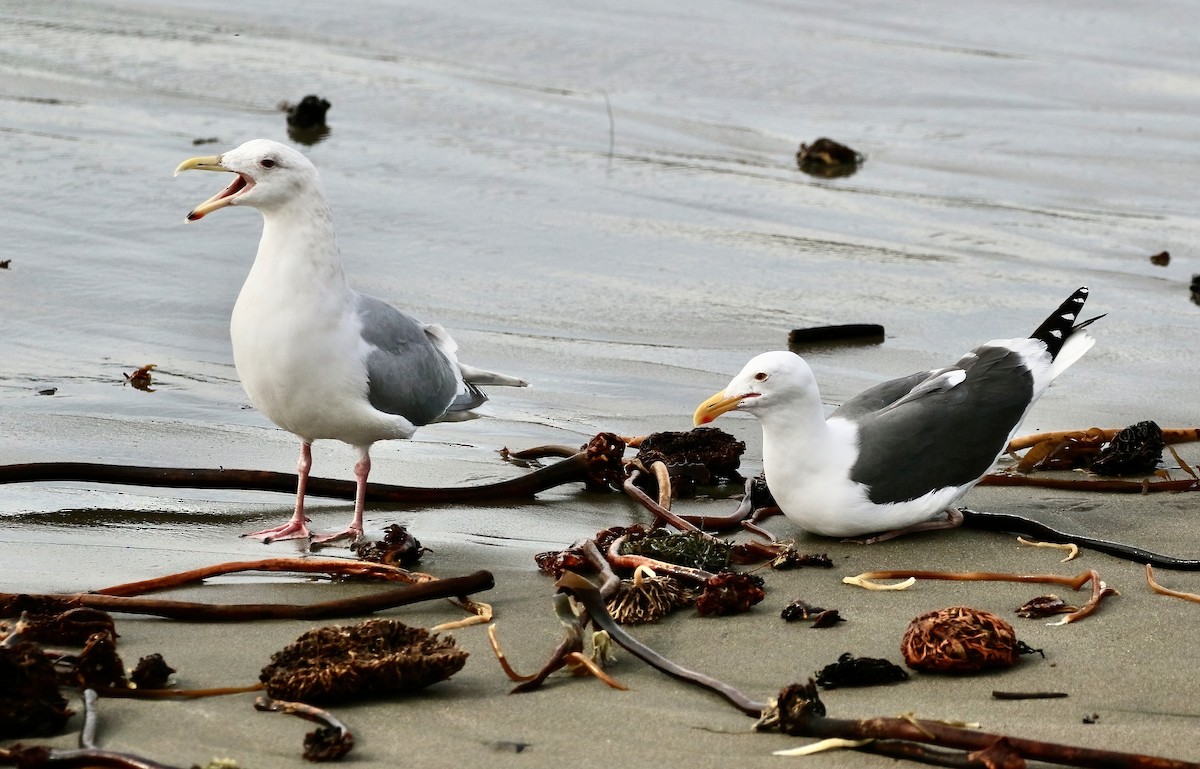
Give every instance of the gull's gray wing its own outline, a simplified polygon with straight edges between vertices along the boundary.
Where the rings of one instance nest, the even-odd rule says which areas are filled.
[[[1033,377],[1020,354],[1002,346],[984,346],[965,356],[955,367],[911,376],[876,386],[874,395],[848,410],[857,397],[829,418],[844,417],[858,426],[859,455],[850,475],[853,480],[868,485],[870,500],[878,504],[911,500],[935,489],[969,484],[987,472],[1027,410],[1033,397]],[[874,412],[865,407],[873,400],[884,405]]]
[[[875,412],[894,403],[908,394],[919,384],[931,375],[933,371],[921,371],[908,376],[883,382],[865,390],[847,401],[832,413],[830,417],[840,417],[853,421],[860,415]]]
[[[357,298],[356,312],[361,323],[361,336],[372,347],[366,361],[369,382],[368,401],[378,410],[403,416],[415,425],[423,425],[446,418],[448,411],[465,411],[487,399],[476,387],[463,385],[453,356],[453,343],[441,328],[427,326],[411,316],[376,298],[360,294]]]

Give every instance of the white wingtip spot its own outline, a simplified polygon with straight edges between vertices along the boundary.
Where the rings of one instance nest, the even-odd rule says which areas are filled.
[[[1050,330],[1050,334],[1056,338],[1062,338],[1063,334],[1061,330],[1057,329]]]

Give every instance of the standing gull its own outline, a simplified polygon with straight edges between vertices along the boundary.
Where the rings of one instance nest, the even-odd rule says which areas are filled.
[[[479,385],[525,386],[522,380],[469,367],[456,359],[456,344],[439,325],[427,325],[381,301],[349,288],[334,233],[331,211],[314,165],[298,151],[272,141],[257,138],[219,156],[189,158],[174,173],[192,169],[235,173],[231,185],[190,211],[189,222],[229,205],[257,207],[264,220],[257,256],[234,307],[230,327],[234,361],[240,379],[251,402],[273,422],[302,439],[294,516],[284,525],[245,535],[269,540],[311,537],[304,511],[305,488],[311,466],[311,443],[319,439],[337,439],[357,448],[360,457],[355,466],[357,485],[353,519],[343,532],[315,537],[315,542],[362,536],[366,482],[371,466],[369,448],[378,440],[410,438],[421,424],[475,418],[475,409],[487,400]]]
[[[803,359],[790,352],[767,352],[752,359],[724,390],[702,403],[693,416],[696,425],[706,424],[728,410],[745,410],[760,420],[763,433],[763,465],[766,482],[781,512],[803,529],[824,536],[849,537],[877,534],[867,541],[879,541],[910,532],[959,526],[963,516],[954,505],[983,477],[1017,431],[1026,414],[1052,381],[1095,344],[1084,328],[1098,318],[1075,323],[1089,292],[1086,287],[1078,289],[1028,338],[993,340],[966,354],[951,367],[921,372],[874,386],[845,403],[826,419],[814,375]]]

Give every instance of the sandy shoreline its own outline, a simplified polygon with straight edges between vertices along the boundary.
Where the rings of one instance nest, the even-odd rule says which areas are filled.
[[[1077,10],[1037,1],[1004,7],[944,1],[918,20],[904,4],[668,3],[497,3],[464,8],[435,0],[317,4],[220,0],[10,0],[0,18],[6,231],[0,279],[0,464],[55,461],[292,470],[298,443],[247,404],[230,358],[228,319],[262,226],[244,209],[185,224],[185,214],[217,185],[170,175],[184,157],[221,152],[253,137],[287,138],[278,102],[316,92],[333,102],[328,139],[307,149],[327,186],[351,283],[451,331],[469,364],[524,377],[530,388],[493,393],[492,419],[422,428],[413,441],[377,444],[371,480],[428,487],[477,483],[522,472],[497,460],[499,448],[582,443],[601,430],[630,435],[689,428],[692,410],[755,354],[785,345],[789,329],[864,321],[886,326],[883,345],[815,348],[809,358],[830,408],[878,381],[949,363],[982,341],[1027,333],[1078,285],[1091,286],[1097,345],[1034,407],[1021,432],[1123,426],[1148,418],[1167,428],[1195,425],[1199,313],[1188,283],[1199,270],[1200,223],[1194,205],[1198,10],[1185,4],[1112,4]],[[899,640],[913,616],[962,603],[1011,619],[1021,640],[1046,652],[1008,672],[961,679],[916,674],[904,684],[827,693],[832,716],[917,715],[979,722],[990,731],[1095,747],[1200,759],[1200,708],[1193,693],[1200,606],[1148,593],[1140,567],[1086,551],[1074,564],[998,535],[958,530],[863,547],[800,535],[800,550],[829,553],[837,568],[766,574],[768,598],[747,615],[709,620],[684,611],[633,634],[669,657],[762,699],[849,653],[899,660]],[[363,766],[777,766],[770,753],[801,741],[750,731],[752,721],[715,696],[666,677],[624,653],[610,672],[631,690],[557,676],[539,692],[514,696],[479,626],[454,633],[471,655],[461,673],[415,697],[336,708],[359,737],[349,762]],[[262,545],[237,535],[285,520],[291,495],[55,483],[0,486],[0,591],[76,592],[227,561],[297,554],[294,544]],[[571,486],[511,505],[368,508],[368,533],[402,522],[431,550],[421,568],[441,577],[491,569],[497,584],[488,594],[508,657],[521,672],[537,669],[560,640],[552,580],[536,572],[532,555],[650,515],[622,495],[593,496]],[[247,768],[300,766],[301,720],[253,711],[252,694],[186,702],[103,701],[99,743],[183,767],[228,755]],[[1122,495],[979,487],[965,501],[976,509],[1027,515],[1061,529],[1200,559],[1195,494]],[[243,684],[312,623],[201,624],[119,616],[124,661],[161,651],[185,688]],[[1066,628],[1013,617],[1013,608],[1050,589],[1012,584],[923,582],[905,593],[874,594],[840,584],[841,577],[883,567],[1074,574],[1091,567],[1121,592],[1092,617]],[[237,577],[171,595],[213,602],[323,600],[363,588],[289,578]],[[796,146],[825,134],[868,156],[855,177],[816,180],[795,168]],[[839,610],[848,621],[825,631],[782,622],[779,610],[798,597]],[[317,443],[314,475],[348,479],[355,456],[346,446]],[[761,436],[754,420],[731,415],[722,427],[746,442],[745,473],[759,472]],[[462,615],[444,601],[384,613],[424,628]],[[841,752],[804,760],[815,767],[892,767],[890,759]],[[309,512],[321,531],[346,523],[348,504],[312,499]],[[992,690],[1064,690],[1065,700],[999,702]],[[156,363],[154,393],[123,386],[125,373]],[[1159,571],[1166,586],[1200,593],[1200,576]],[[684,512],[733,504],[679,501]],[[768,528],[785,538],[799,534],[778,518]]]
[[[1200,615],[1190,603],[1148,593],[1140,566],[1084,551],[1077,561],[1060,565],[1055,551],[1020,547],[1008,536],[960,530],[865,547],[803,536],[797,544],[804,551],[829,553],[835,569],[767,573],[767,598],[747,615],[703,619],[688,609],[632,633],[676,662],[722,679],[755,699],[765,699],[790,682],[804,679],[845,652],[900,661],[898,642],[912,616],[944,606],[966,605],[995,612],[1013,622],[1019,638],[1047,655],[1027,657],[1011,671],[965,677],[914,674],[908,683],[827,692],[822,696],[832,716],[853,718],[914,712],[921,717],[980,722],[985,730],[1044,740],[1187,759],[1200,755],[1200,731],[1186,671],[1191,664],[1190,641],[1200,629]],[[471,655],[463,671],[419,695],[332,708],[354,731],[359,742],[347,760],[370,766],[417,756],[424,766],[458,766],[522,760],[537,767],[568,760],[580,766],[649,765],[723,766],[780,762],[770,751],[796,746],[805,740],[750,732],[752,722],[716,696],[668,678],[621,651],[611,673],[631,690],[614,691],[594,680],[557,675],[539,692],[516,695],[490,652],[483,626],[453,632]],[[293,765],[308,725],[296,719],[252,711],[253,694],[180,702],[101,701],[101,744],[183,767],[228,755],[244,767]],[[157,650],[176,668],[179,687],[233,686],[253,682],[272,653],[317,623],[278,621],[231,624],[202,624],[119,616],[120,648],[127,664]],[[1188,495],[1117,496],[1082,493],[1034,494],[1024,490],[979,489],[970,496],[974,507],[1035,515],[1048,524],[1106,535],[1166,552],[1186,545],[1178,534],[1192,508]],[[883,567],[1072,574],[1091,567],[1122,593],[1079,624],[1057,627],[1013,616],[1014,608],[1035,595],[1061,591],[1028,584],[923,582],[903,593],[873,593],[839,584],[841,577]],[[497,587],[478,597],[492,604],[505,653],[520,671],[531,672],[543,663],[561,636],[550,605],[554,581],[536,572],[531,559],[510,550],[493,565]],[[171,592],[170,597],[217,602],[312,601],[342,596],[363,587],[280,579],[223,578],[214,585]],[[826,631],[782,622],[778,611],[797,596],[839,610],[848,621]],[[447,577],[481,567],[495,547],[439,548],[425,567]],[[462,616],[451,604],[439,601],[382,613],[412,625],[429,626]],[[886,766],[891,759],[845,752],[806,759],[813,766]],[[994,691],[1065,691],[1065,699],[1009,702],[990,697]],[[1160,570],[1159,580],[1180,589],[1195,589],[1191,575]],[[601,502],[619,523],[621,501],[614,498]],[[74,745],[73,733],[48,742],[63,747]],[[772,528],[784,534],[789,525],[777,518]],[[410,525],[420,535],[420,515]]]

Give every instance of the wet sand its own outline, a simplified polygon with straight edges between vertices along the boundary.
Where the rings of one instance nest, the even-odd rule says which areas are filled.
[[[473,484],[522,472],[498,461],[498,448],[580,443],[601,429],[626,434],[689,428],[691,411],[757,352],[783,346],[791,328],[866,321],[886,326],[883,345],[821,348],[808,354],[830,407],[879,380],[946,363],[981,341],[1027,333],[1077,285],[1091,285],[1097,344],[1030,413],[1024,431],[1134,424],[1194,425],[1200,311],[1187,290],[1197,262],[1193,7],[1095,7],[1069,16],[1048,2],[995,12],[948,2],[917,26],[904,6],[789,8],[765,4],[619,7],[503,5],[460,14],[437,3],[324,5],[122,2],[9,2],[0,23],[6,217],[0,288],[0,463],[61,461],[292,470],[298,446],[245,403],[229,354],[228,317],[261,227],[253,212],[229,210],[188,225],[184,213],[217,190],[216,179],[169,176],[184,157],[218,152],[255,136],[288,140],[278,101],[316,92],[332,101],[329,138],[305,149],[324,174],[351,282],[451,330],[469,364],[526,377],[530,389],[494,393],[491,419],[421,429],[415,441],[376,446],[373,480],[414,485]],[[767,574],[768,599],[744,617],[705,620],[685,612],[634,633],[670,657],[763,699],[848,652],[895,659],[908,620],[930,609],[965,603],[1011,618],[1021,639],[1046,652],[1007,673],[960,679],[920,675],[901,685],[827,693],[833,716],[918,715],[980,722],[986,730],[1097,747],[1200,758],[1192,653],[1197,606],[1148,593],[1139,567],[1087,552],[1071,565],[1000,535],[957,531],[862,547],[799,535],[801,550],[830,553],[836,569]],[[418,697],[338,709],[360,738],[352,760],[374,766],[409,758],[427,765],[775,764],[769,753],[799,741],[749,732],[751,721],[714,696],[671,680],[623,654],[612,672],[631,692],[562,677],[535,694],[513,696],[478,627],[455,633],[472,654],[462,672]],[[298,552],[237,538],[289,514],[289,495],[26,483],[0,489],[0,590],[50,592],[85,590],[214,563]],[[551,580],[536,573],[531,555],[648,515],[627,499],[563,488],[521,505],[368,510],[369,533],[399,521],[432,549],[423,567],[441,577],[490,568],[498,584],[489,594],[508,656],[522,671],[537,668],[559,640]],[[252,711],[250,695],[183,703],[104,702],[100,742],[183,766],[228,754],[245,766],[296,766],[306,723]],[[1059,528],[1200,558],[1194,498],[986,488],[966,499],[976,509],[1025,514]],[[186,687],[245,683],[307,624],[198,625],[128,617],[118,621],[125,661],[162,651]],[[1013,608],[1045,590],[1010,584],[923,582],[904,594],[875,594],[840,585],[840,577],[879,567],[1074,573],[1091,566],[1122,593],[1091,618],[1067,628],[1012,617]],[[214,601],[318,600],[357,588],[270,578],[233,578],[179,594]],[[867,154],[855,177],[819,181],[794,169],[795,147],[826,134]],[[838,608],[849,621],[826,631],[782,623],[778,610],[797,597]],[[352,478],[349,448],[317,444],[315,474]],[[760,468],[758,426],[735,415],[720,424],[747,442],[745,472]],[[449,604],[386,613],[423,627],[460,616]],[[999,703],[991,690],[1065,690],[1068,699]],[[320,529],[343,525],[348,504],[321,500],[309,510]],[[815,766],[887,766],[882,758],[840,753],[807,760]],[[154,393],[124,387],[123,373],[156,363]],[[1159,572],[1167,586],[1200,592],[1193,575]],[[683,502],[682,511],[725,511],[732,501]],[[799,534],[779,519],[770,525],[783,538]]]
[[[979,722],[983,729],[1027,738],[1189,759],[1200,755],[1200,732],[1187,671],[1200,617],[1193,604],[1149,593],[1138,566],[1086,551],[1074,562],[1060,565],[1056,551],[1020,547],[1008,536],[958,530],[866,547],[800,536],[799,548],[831,555],[835,569],[767,573],[767,598],[745,616],[703,619],[690,609],[632,631],[636,637],[679,663],[722,679],[756,700],[768,698],[789,682],[805,680],[844,652],[901,662],[899,642],[910,619],[926,611],[959,604],[989,610],[1011,621],[1021,640],[1046,654],[1027,656],[1011,671],[960,677],[915,673],[903,684],[825,691],[822,696],[831,716],[850,718],[901,715]],[[613,691],[594,679],[557,674],[537,693],[508,695],[511,686],[489,650],[483,625],[453,632],[471,656],[462,672],[418,695],[331,708],[357,734],[350,760],[372,766],[410,758],[435,767],[523,761],[538,767],[569,760],[575,766],[769,764],[771,751],[802,745],[806,740],[751,732],[752,721],[716,696],[666,677],[623,652],[609,672],[631,690]],[[245,766],[294,765],[307,722],[252,711],[253,694],[174,702],[101,701],[101,744],[184,766],[225,755]],[[317,623],[274,621],[230,625],[119,617],[120,647],[127,663],[158,651],[176,668],[179,687],[231,686],[253,682],[271,654]],[[434,545],[424,567],[445,577],[487,566],[495,572],[497,588],[477,597],[493,604],[499,635],[509,659],[520,671],[531,672],[543,663],[561,636],[551,605],[553,582],[532,567],[533,546],[479,542]],[[1048,494],[996,488],[973,491],[970,501],[981,508],[1028,514],[1053,525],[1171,550],[1194,512],[1189,497],[1178,495],[1117,497],[1093,494]],[[1052,592],[1074,602],[1069,588],[1001,583],[920,582],[906,592],[875,593],[840,584],[841,577],[882,567],[1073,574],[1092,567],[1122,595],[1107,600],[1096,615],[1063,628],[1013,616],[1013,609],[1030,598]],[[316,601],[363,592],[361,586],[243,577],[170,593],[169,597],[216,602]],[[148,554],[121,551],[114,540],[128,535],[99,530],[95,545],[41,546],[41,552],[94,566],[78,589],[152,570],[140,563]],[[580,515],[619,521],[641,517],[616,496],[601,500],[568,492],[523,513]],[[779,610],[797,597],[840,610],[847,622],[822,630],[781,621]],[[461,617],[461,611],[443,601],[381,614],[423,627]],[[891,759],[839,751],[806,760],[814,766],[889,766]],[[992,691],[1065,691],[1063,700],[999,701]],[[267,548],[230,539],[229,558],[293,549],[282,543]],[[1194,578],[1160,569],[1159,582],[1187,590]],[[397,516],[419,533],[423,519],[440,511]],[[168,550],[173,567],[188,559]],[[50,742],[70,747],[73,735]]]

